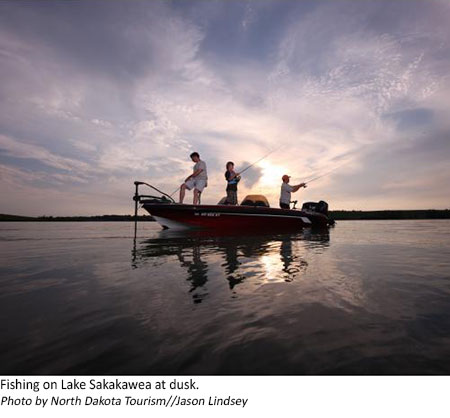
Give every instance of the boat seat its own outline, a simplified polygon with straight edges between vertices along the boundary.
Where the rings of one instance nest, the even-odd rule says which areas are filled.
[[[243,200],[241,203],[241,206],[266,207],[270,207],[269,203],[266,197],[262,195],[247,195]]]

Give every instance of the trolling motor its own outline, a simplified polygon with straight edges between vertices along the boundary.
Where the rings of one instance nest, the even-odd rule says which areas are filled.
[[[148,201],[148,198],[156,200],[154,201],[156,202],[167,203],[172,202],[170,203],[175,203],[174,199],[169,195],[153,186],[147,183],[139,181],[134,181],[135,187],[135,194],[133,197],[133,199],[136,203],[144,200]],[[163,196],[143,195],[139,195],[139,193],[138,189],[140,185],[145,185],[153,189],[162,195]]]
[[[169,203],[175,203],[174,199],[169,195],[165,193],[153,186],[145,182],[139,181],[134,181],[135,189],[135,193],[133,199],[135,202],[135,220],[137,220],[138,204],[144,201],[146,202],[166,204]],[[139,194],[139,185],[145,185],[153,189],[163,196],[143,195]]]
[[[134,181],[135,189],[135,193],[133,197],[135,204],[135,211],[134,216],[135,222],[134,235],[136,240],[137,225],[138,207],[139,203],[147,202],[150,203],[157,203],[162,204],[175,203],[175,200],[169,195],[165,193],[148,183],[140,181]],[[161,194],[161,196],[147,195],[139,195],[139,186],[144,185],[149,187]]]

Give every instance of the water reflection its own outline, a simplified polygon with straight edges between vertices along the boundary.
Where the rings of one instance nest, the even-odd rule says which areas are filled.
[[[294,276],[300,272],[306,270],[308,263],[297,255],[293,253],[292,244],[292,239],[289,237],[282,237],[281,241],[280,250],[280,258],[282,262],[283,266],[283,270],[287,275],[286,281],[291,281]]]
[[[385,375],[450,374],[450,221],[406,221],[347,221],[330,231],[331,237],[306,230],[298,235],[218,236],[161,232],[157,224],[145,223],[132,253],[129,223],[23,223],[6,230],[0,224],[0,315],[7,320],[0,322],[0,374],[86,375],[196,375],[381,374]]]
[[[132,268],[150,268],[159,266],[163,264],[177,262],[186,273],[186,279],[190,284],[189,293],[192,297],[194,303],[201,303],[208,295],[207,283],[210,277],[222,276],[227,282],[230,291],[234,294],[246,280],[254,280],[261,284],[272,282],[290,282],[299,279],[308,266],[308,262],[305,257],[306,253],[313,251],[319,254],[330,245],[329,231],[316,232],[309,230],[288,234],[215,235],[202,231],[179,232],[165,231],[160,231],[156,237],[136,242],[132,252]],[[209,272],[213,266],[214,272]]]
[[[201,251],[200,246],[194,245],[192,248],[192,253],[190,257],[180,247],[177,252],[177,256],[181,266],[187,270],[188,276],[187,280],[191,283],[191,287],[189,291],[193,296],[194,303],[200,303],[203,298],[207,296],[207,292],[196,292],[197,288],[202,288],[208,280],[208,265],[205,261],[201,259]]]

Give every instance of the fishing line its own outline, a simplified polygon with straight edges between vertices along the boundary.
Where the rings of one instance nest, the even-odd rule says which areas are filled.
[[[172,192],[169,196],[172,197],[173,195],[174,194],[179,190],[181,186],[178,186],[178,188]]]

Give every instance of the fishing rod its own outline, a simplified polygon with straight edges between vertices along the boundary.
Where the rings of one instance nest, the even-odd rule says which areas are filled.
[[[349,161],[345,162],[330,170],[318,176],[316,176],[305,182],[305,184],[315,181],[335,171],[344,166],[348,165],[351,161],[350,159]],[[360,149],[351,152],[346,154],[354,154],[358,152],[360,152],[370,145],[371,144],[363,144],[363,145],[358,148]]]
[[[253,166],[259,162],[266,158],[271,154],[280,149],[283,145],[280,145],[280,146],[272,150],[256,161],[245,168],[238,173],[241,174],[252,167]]]
[[[346,162],[338,166],[333,169],[326,172],[318,176],[316,176],[312,178],[305,182],[304,183],[305,185],[317,180],[325,176],[330,174],[343,166],[348,164],[350,162]]]

